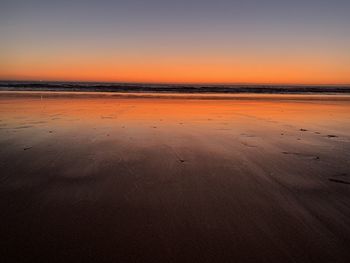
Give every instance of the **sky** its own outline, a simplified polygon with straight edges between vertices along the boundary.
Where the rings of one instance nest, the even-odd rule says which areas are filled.
[[[74,1],[0,0],[0,79],[7,80],[109,81],[118,82],[199,83],[262,83],[295,84],[350,84],[350,0],[296,0],[292,1],[278,0],[172,0],[124,0]]]

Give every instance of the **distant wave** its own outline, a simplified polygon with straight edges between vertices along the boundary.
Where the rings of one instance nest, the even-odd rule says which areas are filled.
[[[91,82],[40,82],[18,81],[0,81],[0,91],[55,91],[108,92],[141,93],[219,93],[221,94],[226,93],[230,94],[241,93],[272,94],[305,94],[309,93],[330,94],[350,94],[350,85],[295,85],[196,85],[174,84],[149,84],[115,83]]]

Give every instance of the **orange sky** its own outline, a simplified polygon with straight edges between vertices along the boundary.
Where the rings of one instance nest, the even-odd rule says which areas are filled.
[[[133,59],[128,57],[111,59],[82,57],[54,57],[42,58],[21,57],[17,59],[8,58],[8,63],[0,62],[0,79],[34,80],[103,81],[138,82],[162,82],[215,83],[276,83],[311,84],[350,84],[350,72],[349,67],[330,61],[326,63],[319,58],[313,58],[301,60],[290,58],[262,58],[258,56],[254,58],[239,57],[230,59],[191,57],[181,59],[169,57],[156,59],[152,58]]]
[[[327,1],[280,1],[268,0],[263,3],[257,0],[245,1],[222,0],[214,1],[181,0],[175,1],[107,1],[103,4],[98,1],[63,1],[54,2],[29,0],[20,2],[10,1],[4,5],[0,14],[0,34],[2,38],[0,45],[0,79],[5,80],[107,81],[120,82],[227,83],[343,84],[350,84],[350,19],[347,11],[350,7],[350,2],[335,3]]]
[[[53,48],[28,46],[19,44],[3,55],[0,61],[0,79],[30,80],[87,81],[156,82],[195,83],[279,83],[302,84],[350,84],[350,56],[339,52],[335,49],[331,51],[319,47],[314,49],[298,47],[292,49],[288,46],[280,48],[251,46],[245,47],[226,47],[220,50],[208,47],[196,48],[182,46],[159,49],[153,46],[144,47],[141,51],[134,51],[134,47],[102,47],[98,49],[89,47],[66,46],[62,47],[58,46]]]

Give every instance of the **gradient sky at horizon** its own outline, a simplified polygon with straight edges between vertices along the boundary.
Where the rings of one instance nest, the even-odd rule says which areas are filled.
[[[0,0],[0,79],[37,80],[158,82],[248,83],[348,84],[350,84],[350,0],[296,0],[292,1],[276,0],[248,0],[244,1],[228,0],[209,1],[205,0],[179,0],[175,1],[159,0],[74,1]]]

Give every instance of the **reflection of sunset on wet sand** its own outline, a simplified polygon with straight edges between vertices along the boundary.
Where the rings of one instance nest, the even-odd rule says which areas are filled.
[[[25,250],[30,256],[48,258],[52,255],[59,255],[57,260],[62,260],[67,252],[73,258],[89,260],[103,257],[112,260],[130,262],[171,262],[175,257],[177,262],[237,261],[272,262],[346,262],[350,257],[347,242],[350,235],[349,221],[350,147],[350,97],[344,96],[234,95],[230,96],[164,95],[129,95],[58,93],[9,93],[0,94],[0,124],[1,194],[0,207],[3,212],[1,236],[13,250],[5,253],[16,259],[16,251]]]

